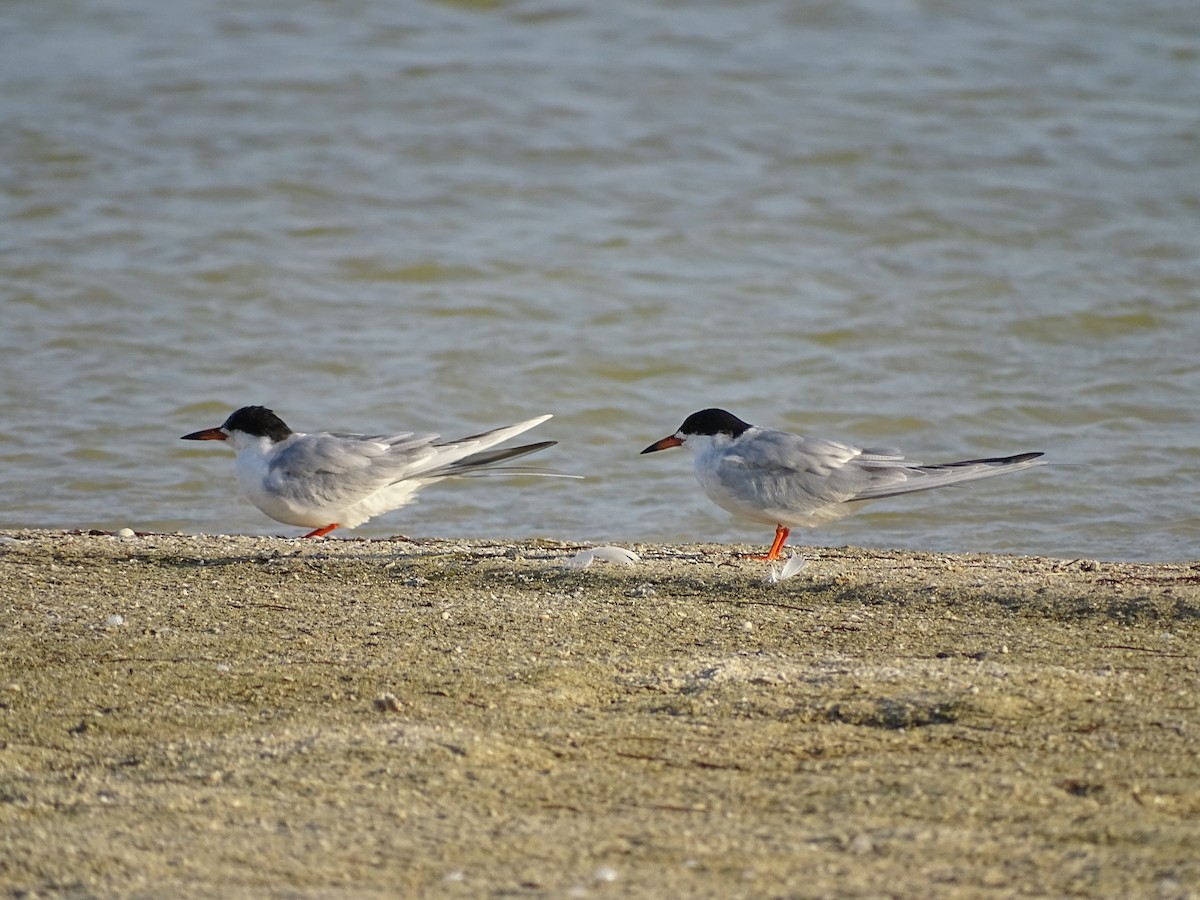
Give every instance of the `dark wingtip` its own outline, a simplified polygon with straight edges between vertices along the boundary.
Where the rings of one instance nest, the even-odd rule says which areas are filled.
[[[1012,456],[973,459],[944,464],[947,467],[958,467],[981,464],[1005,465],[1018,464],[1042,457],[1045,452],[1037,451],[1024,453]]]
[[[495,465],[497,463],[514,459],[540,451],[556,445],[557,441],[549,440],[511,448],[495,449],[483,451],[470,455],[450,464],[440,471],[446,474],[461,474]]]

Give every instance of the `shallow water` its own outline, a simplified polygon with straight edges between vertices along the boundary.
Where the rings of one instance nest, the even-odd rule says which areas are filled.
[[[1054,466],[971,487],[893,500],[798,541],[1159,561],[1200,558],[1200,371],[1200,23],[1190,2],[893,3],[563,3],[65,2],[18,0],[0,8],[8,45],[0,68],[5,237],[0,246],[4,323],[0,331],[0,525],[295,534],[236,498],[228,452],[177,441],[245,404],[269,404],[297,430],[435,430],[452,437],[548,411],[558,416],[530,436],[562,441],[537,461],[590,477],[584,482],[477,480],[428,489],[418,504],[374,521],[354,534],[551,536],[564,539],[768,541],[769,529],[732,520],[698,493],[686,453],[637,455],[698,408],[721,404],[749,421],[902,449],[927,461],[1045,449]]]

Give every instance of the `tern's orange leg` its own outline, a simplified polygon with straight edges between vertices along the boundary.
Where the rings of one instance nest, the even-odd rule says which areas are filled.
[[[303,536],[305,538],[310,538],[323,537],[338,527],[338,523],[333,523],[315,530]]]
[[[790,533],[790,529],[782,525],[777,525],[775,537],[773,542],[767,555],[760,558],[769,561],[780,559],[783,546],[787,539]]]

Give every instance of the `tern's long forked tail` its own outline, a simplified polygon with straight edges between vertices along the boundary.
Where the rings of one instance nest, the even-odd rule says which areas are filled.
[[[490,449],[530,429],[553,417],[547,414],[529,420],[437,445],[439,466],[425,474],[437,477],[494,474],[520,474],[556,477],[577,477],[529,468],[496,465],[537,452],[555,445],[557,441],[546,441],[509,448]]]
[[[855,501],[879,499],[979,480],[1046,464],[1042,452],[1030,452],[1007,457],[984,458],[932,465],[911,464],[904,467],[909,479],[898,484],[894,483],[866,489],[853,498]]]
[[[550,475],[557,474],[522,467],[498,466],[496,464],[519,458],[556,445],[558,441],[546,441],[510,448],[506,448],[479,452],[460,459],[438,470],[434,474],[450,476],[454,475],[520,473],[538,475]]]

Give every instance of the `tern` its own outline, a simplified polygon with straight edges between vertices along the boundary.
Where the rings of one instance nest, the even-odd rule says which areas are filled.
[[[792,527],[816,527],[854,512],[863,502],[982,479],[1041,465],[1042,452],[929,465],[906,459],[898,450],[866,449],[831,440],[807,436],[751,425],[724,409],[710,408],[691,414],[676,432],[644,448],[643,454],[681,446],[693,451],[695,476],[709,499],[735,516],[776,526],[775,538],[765,559],[777,560]]]
[[[249,405],[232,413],[221,426],[185,434],[181,439],[227,441],[236,454],[235,466],[238,483],[244,496],[268,517],[285,524],[314,528],[305,538],[323,537],[338,527],[350,529],[412,501],[420,488],[448,477],[477,474],[485,469],[556,445],[554,440],[495,450],[491,448],[552,418],[545,415],[457,440],[442,442],[437,434],[402,433],[387,435],[294,432],[269,408]],[[501,467],[493,470],[543,475],[554,474]]]

